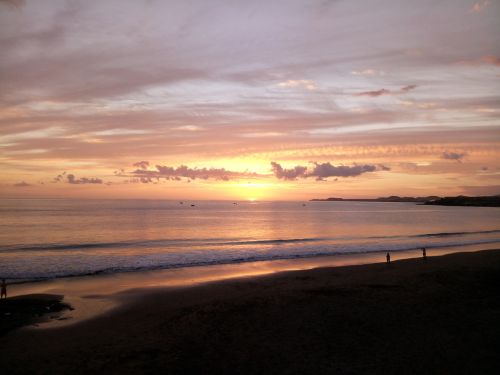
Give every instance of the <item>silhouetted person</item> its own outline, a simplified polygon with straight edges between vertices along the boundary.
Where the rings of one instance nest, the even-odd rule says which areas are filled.
[[[7,298],[7,285],[5,279],[2,279],[1,288],[1,293],[0,298]]]
[[[422,248],[422,255],[424,260],[428,259],[426,257],[426,248],[424,248],[426,247]]]
[[[391,261],[390,254],[391,253],[387,252],[386,257],[387,264],[389,264]]]

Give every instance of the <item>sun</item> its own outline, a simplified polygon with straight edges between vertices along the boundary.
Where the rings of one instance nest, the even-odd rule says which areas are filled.
[[[271,193],[274,187],[274,184],[266,182],[257,181],[240,181],[228,184],[227,181],[224,186],[221,185],[226,192],[227,190],[228,196],[232,196],[232,199],[236,199],[244,201],[252,202],[260,200],[267,200],[273,197]]]

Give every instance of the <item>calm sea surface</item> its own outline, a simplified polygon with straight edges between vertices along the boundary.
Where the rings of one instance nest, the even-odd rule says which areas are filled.
[[[0,277],[22,280],[151,269],[306,257],[387,251],[401,251],[423,247],[438,248],[476,244],[500,244],[500,208],[422,206],[410,203],[320,202],[235,202],[211,201],[187,202],[151,200],[89,200],[9,199],[0,201]]]

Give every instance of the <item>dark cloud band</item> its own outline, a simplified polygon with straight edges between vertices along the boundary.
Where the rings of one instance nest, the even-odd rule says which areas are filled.
[[[330,177],[354,177],[369,172],[374,172],[378,170],[386,171],[391,169],[383,165],[378,166],[369,164],[348,166],[341,165],[337,166],[333,165],[329,162],[321,163],[312,163],[313,167],[309,169],[305,166],[295,166],[294,168],[288,169],[283,168],[278,162],[271,162],[272,169],[274,174],[278,179],[289,180],[294,180],[298,178],[305,178],[314,177],[318,180],[324,180]]]
[[[160,179],[179,180],[182,178],[186,178],[190,180],[200,179],[205,180],[211,179],[225,181],[232,179],[244,177],[256,177],[256,173],[230,171],[223,168],[193,168],[183,165],[176,167],[156,165],[154,170],[148,170],[149,162],[143,161],[132,165],[140,168],[131,172],[131,176],[138,178],[140,182],[146,183],[152,181],[152,179]]]

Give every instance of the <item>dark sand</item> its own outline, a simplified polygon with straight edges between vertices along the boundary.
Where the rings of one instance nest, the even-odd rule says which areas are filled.
[[[54,329],[23,329],[12,331],[0,338],[1,371],[6,374],[29,373],[138,373],[193,374],[500,374],[500,249],[473,253],[463,253],[394,262],[390,265],[378,264],[288,272],[269,276],[220,282],[179,289],[146,290],[122,293],[121,298],[129,301],[126,305],[105,315],[67,327]]]

